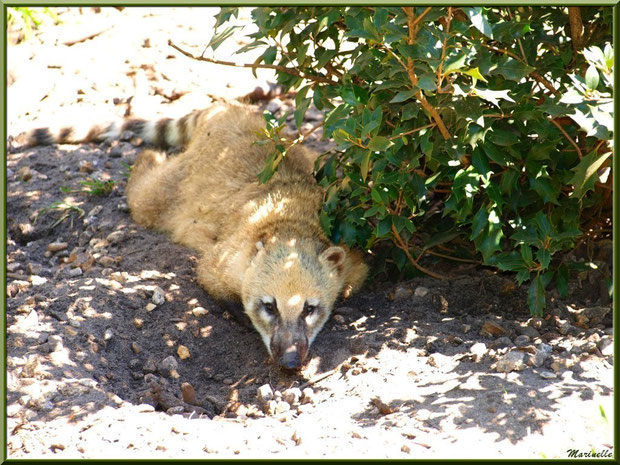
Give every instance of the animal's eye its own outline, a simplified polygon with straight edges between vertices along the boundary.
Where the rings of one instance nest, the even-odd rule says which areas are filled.
[[[276,307],[274,303],[272,302],[263,302],[263,308],[267,314],[274,316],[276,315]]]
[[[313,314],[318,310],[318,306],[313,304],[305,303],[303,313],[304,318]]]

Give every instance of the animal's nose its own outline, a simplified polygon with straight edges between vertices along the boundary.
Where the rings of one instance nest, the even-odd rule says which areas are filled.
[[[284,354],[280,357],[279,362],[281,369],[289,371],[293,371],[301,369],[302,361],[300,355],[296,347],[292,346],[284,352]]]

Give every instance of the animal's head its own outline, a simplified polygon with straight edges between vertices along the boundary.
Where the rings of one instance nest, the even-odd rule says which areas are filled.
[[[329,317],[334,303],[343,287],[346,252],[342,247],[319,247],[313,242],[301,243],[294,239],[257,244],[257,252],[245,275],[242,293],[242,299],[245,310],[257,330],[260,334],[273,360],[284,370],[299,370],[304,362],[310,346],[318,333]]]

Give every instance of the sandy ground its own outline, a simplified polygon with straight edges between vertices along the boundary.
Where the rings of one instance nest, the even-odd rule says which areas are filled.
[[[283,375],[270,364],[258,335],[241,327],[196,284],[195,252],[171,243],[167,237],[133,224],[123,196],[127,169],[142,148],[130,136],[118,142],[23,148],[13,137],[36,127],[91,124],[131,115],[151,118],[180,116],[217,98],[234,98],[248,94],[257,86],[267,89],[273,75],[260,71],[256,80],[249,70],[219,67],[186,59],[167,46],[168,39],[199,53],[211,35],[214,8],[59,9],[62,25],[44,24],[31,40],[9,47],[7,195],[7,412],[8,458],[311,458],[566,458],[569,450],[613,455],[613,333],[609,297],[600,283],[611,274],[611,242],[601,242],[592,252],[599,267],[571,282],[569,298],[562,300],[551,290],[544,318],[529,318],[526,301],[527,289],[515,286],[511,277],[472,267],[437,264],[455,277],[442,283],[425,277],[402,283],[373,281],[357,296],[340,304],[312,347],[310,362],[298,376]],[[103,197],[81,193],[88,175],[113,181],[113,190]],[[292,106],[290,95],[259,103],[278,113]],[[229,59],[242,37],[217,51],[218,58]],[[330,144],[316,138],[309,143],[325,150]],[[58,201],[66,207],[44,210]],[[251,28],[246,11],[241,21]]]

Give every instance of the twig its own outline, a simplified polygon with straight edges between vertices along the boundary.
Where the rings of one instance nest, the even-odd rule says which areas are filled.
[[[451,139],[451,135],[437,111],[428,101],[420,89],[415,94],[416,99],[420,102],[422,106],[431,116],[436,123],[438,128],[445,140]],[[415,37],[417,30],[417,24],[412,7],[403,7],[403,10],[407,16],[408,20],[408,44],[413,45],[415,41]],[[418,80],[414,70],[414,64],[412,59],[408,57],[406,66],[399,58],[398,60],[404,67],[414,88],[417,87]],[[419,17],[419,18],[426,14],[428,9]],[[393,52],[392,56],[396,56]]]
[[[445,31],[444,30],[445,35],[444,39],[442,43],[442,48],[441,52],[440,63],[437,70],[437,87],[438,91],[441,91],[443,78],[443,69],[445,57],[447,40],[448,40],[452,18],[452,7],[448,7],[447,18],[446,20]]]
[[[318,129],[324,125],[324,121],[325,120],[321,121],[315,125],[310,129],[306,132],[302,134],[302,138],[305,140],[306,139],[313,133]]]
[[[428,249],[425,252],[439,257],[466,263],[470,263],[480,265],[483,263],[481,262],[476,260],[461,258],[439,253]]]
[[[446,279],[445,277],[429,270],[423,267],[412,257],[410,253],[407,245],[401,237],[394,225],[392,225],[392,231],[396,240],[398,248],[401,248],[413,266],[424,273],[430,276],[441,280]]]
[[[399,138],[400,137],[406,136],[424,129],[436,126],[436,123],[431,123],[426,125],[425,125],[405,132],[394,136],[389,137],[388,140],[394,140]]]
[[[534,79],[546,87],[552,94],[556,95],[558,92],[550,82],[536,71],[532,71],[529,75]],[[509,50],[482,43],[481,45],[486,48],[490,49],[490,50],[505,54],[527,65],[527,63],[523,61],[523,59],[513,52]]]
[[[558,122],[551,118],[547,119],[558,128],[564,136],[573,146],[576,150],[580,161],[583,157],[582,153],[578,145],[577,144],[568,134],[562,127]]]
[[[329,371],[316,375],[312,378],[306,382],[301,385],[300,385],[299,389],[301,390],[305,389],[305,388],[315,384],[320,381],[332,375],[338,371],[340,367],[338,367]]]
[[[78,39],[66,40],[63,44],[63,45],[70,46],[92,39],[106,32],[111,29],[113,28],[111,26],[106,28],[87,35],[79,38]]]
[[[288,74],[313,81],[331,84],[337,84],[337,82],[322,76],[317,76],[304,73],[296,69],[278,65],[238,63],[213,59],[201,56],[195,55],[182,49],[169,40],[168,45],[184,55],[193,59],[226,66],[265,69],[271,69]]]
[[[432,7],[427,7],[422,14],[421,14],[414,20],[412,25],[415,30],[419,24],[424,17],[432,10]],[[451,7],[449,7],[449,10],[451,10]]]

